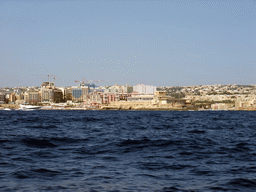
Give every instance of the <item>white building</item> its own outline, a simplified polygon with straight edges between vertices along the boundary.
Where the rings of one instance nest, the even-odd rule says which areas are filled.
[[[133,86],[133,90],[134,92],[138,92],[140,94],[154,94],[155,90],[156,92],[157,87],[155,86],[150,85],[138,84],[139,85]]]

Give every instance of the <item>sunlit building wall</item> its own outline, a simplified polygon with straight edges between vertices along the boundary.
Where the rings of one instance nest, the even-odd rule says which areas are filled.
[[[154,94],[155,91],[157,91],[157,87],[155,86],[149,85],[139,84],[135,86],[133,86],[133,90],[134,92],[138,92],[140,94]]]
[[[36,104],[40,102],[41,98],[40,97],[40,93],[37,91],[30,91],[32,92],[28,92],[28,98],[27,102],[30,104]]]
[[[87,93],[88,95],[89,93],[89,87],[87,86],[79,86],[77,87],[72,87],[72,101],[75,102],[80,102],[85,101]]]

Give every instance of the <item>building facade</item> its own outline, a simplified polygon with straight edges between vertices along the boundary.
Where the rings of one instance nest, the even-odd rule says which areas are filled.
[[[41,98],[41,102],[44,103],[48,103],[53,102],[54,98],[54,94],[53,89],[52,89],[45,88],[41,89],[41,96],[42,94]]]
[[[141,94],[154,94],[155,91],[157,91],[157,87],[155,86],[149,85],[139,84],[135,86],[133,86],[133,91],[138,93]]]
[[[4,93],[0,93],[0,104],[1,104],[5,103],[6,99],[5,98],[5,94]]]
[[[60,103],[64,101],[63,96],[63,92],[61,90],[57,89],[53,90],[53,99],[54,103]]]
[[[71,91],[72,95],[72,101],[75,102],[82,102],[86,100],[86,95],[89,94],[89,87],[87,86],[73,86],[75,87],[71,87],[67,93],[70,93]]]
[[[41,100],[41,99],[39,91],[30,91],[29,90],[28,95],[27,103],[32,104],[36,104],[40,102]]]

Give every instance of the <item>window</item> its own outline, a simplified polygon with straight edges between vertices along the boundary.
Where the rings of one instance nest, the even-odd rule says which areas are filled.
[[[75,97],[77,99],[81,97],[82,95],[82,89],[73,89],[72,92],[73,97]]]

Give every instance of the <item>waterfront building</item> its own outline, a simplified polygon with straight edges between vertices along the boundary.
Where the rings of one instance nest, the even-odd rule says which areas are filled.
[[[115,85],[108,88],[104,90],[104,93],[102,99],[104,104],[108,104],[115,101],[125,100],[126,101],[129,96],[130,98],[132,91],[133,93],[133,87],[127,84],[128,85]]]
[[[157,87],[155,86],[149,85],[139,84],[135,86],[133,86],[133,90],[134,92],[138,92],[140,94],[154,94],[155,91],[157,91]]]
[[[23,98],[26,104],[27,102],[28,104],[28,99],[29,99],[28,95],[28,91],[25,91],[23,94]]]
[[[102,103],[105,104],[109,104],[117,100],[117,95],[113,93],[103,93],[102,96]]]
[[[252,109],[256,109],[256,97],[252,95],[250,97],[246,97],[244,96],[238,97],[238,99],[235,103],[235,109],[247,109],[251,108]]]
[[[59,103],[63,102],[64,98],[63,100],[63,92],[61,90],[57,89],[56,89],[54,90],[53,91],[53,99],[54,97],[53,102],[55,103]]]
[[[65,99],[67,102],[70,101],[68,102],[72,101],[72,88],[69,88],[65,89]]]
[[[39,91],[30,91],[29,90],[28,95],[27,103],[32,104],[36,104],[40,102],[41,100],[41,96]]]
[[[89,88],[90,87],[86,86],[80,84],[79,86],[74,86],[70,88],[72,89],[69,89],[68,93],[70,93],[71,91],[72,95],[72,101],[75,102],[82,102],[86,100],[86,95],[89,94]]]
[[[86,102],[84,102],[87,107],[94,108],[99,108],[101,106],[102,102],[102,98],[101,93],[94,91],[95,92],[91,92],[86,96],[85,101]]]
[[[228,105],[225,103],[214,103],[216,104],[211,104],[211,109],[214,110],[227,110],[228,109]]]
[[[66,93],[66,88],[64,87],[58,87],[57,89],[61,91],[62,91],[62,101],[65,101]]]
[[[11,93],[9,96],[9,102],[13,103],[14,102],[16,101],[15,93]]]
[[[54,98],[54,94],[53,89],[52,89],[45,88],[41,89],[41,96],[42,94],[41,98],[41,102],[44,103],[49,103],[53,102]]]
[[[127,101],[128,98],[132,96],[132,93],[123,93],[118,95],[118,99],[121,101]]]
[[[43,82],[41,85],[41,103],[52,103],[54,100],[54,91],[53,91],[55,88],[55,83],[53,82]]]
[[[2,104],[6,102],[5,94],[4,93],[0,93],[0,103],[2,103]]]

